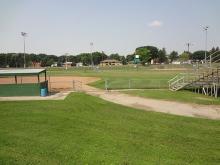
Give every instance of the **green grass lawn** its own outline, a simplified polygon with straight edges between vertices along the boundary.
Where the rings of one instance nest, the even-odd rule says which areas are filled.
[[[176,101],[181,102],[192,103],[208,105],[220,105],[220,98],[217,98],[217,99],[213,97],[207,96],[201,94],[197,94],[190,91],[185,90],[179,91],[174,92],[167,89],[168,90],[154,90],[150,89],[148,90],[141,90],[127,91],[123,93],[125,93],[137,96],[149,98],[165,100]]]
[[[0,164],[70,164],[97,165],[101,164],[110,165],[126,165],[161,164],[165,165],[194,164],[198,165],[203,164],[212,165],[219,164],[220,160],[220,121],[183,117],[153,112],[148,112],[125,107],[102,100],[98,98],[81,93],[73,93],[64,100],[60,101],[32,101],[10,102],[0,102]]]

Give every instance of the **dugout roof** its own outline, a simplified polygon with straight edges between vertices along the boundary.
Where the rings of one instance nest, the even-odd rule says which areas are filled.
[[[46,69],[3,69],[5,70],[0,70],[0,76],[23,76],[38,75],[42,73],[45,73],[46,75]]]

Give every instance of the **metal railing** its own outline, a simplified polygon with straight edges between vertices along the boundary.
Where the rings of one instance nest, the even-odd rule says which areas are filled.
[[[213,78],[217,77],[217,81],[218,81],[219,81],[220,73],[220,68],[214,68],[216,69],[210,68],[205,68],[207,69],[202,68],[202,69],[195,71],[197,72],[189,73],[181,73],[177,75],[168,81],[170,91],[171,90],[178,90],[184,87],[189,85],[194,84],[203,80],[203,81],[207,81],[207,84],[210,80],[211,78],[212,82],[217,82],[213,80],[215,79]]]

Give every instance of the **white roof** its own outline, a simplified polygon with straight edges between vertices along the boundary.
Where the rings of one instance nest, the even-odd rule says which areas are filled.
[[[4,69],[2,70],[0,70],[0,75],[18,75],[33,74],[38,74],[45,71],[45,69],[6,69],[8,70]]]
[[[62,64],[72,64],[72,62],[65,62]]]

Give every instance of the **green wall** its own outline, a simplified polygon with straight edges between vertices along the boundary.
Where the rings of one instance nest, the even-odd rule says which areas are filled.
[[[0,84],[0,95],[1,97],[10,96],[40,96],[40,84]]]

